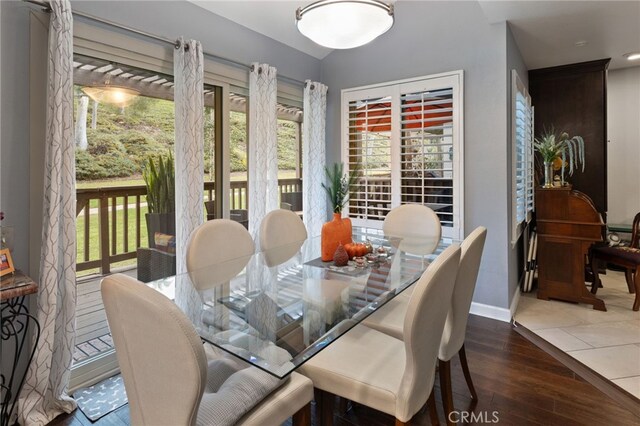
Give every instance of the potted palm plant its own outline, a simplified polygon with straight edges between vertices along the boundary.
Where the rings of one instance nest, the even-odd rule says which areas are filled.
[[[322,183],[331,203],[333,210],[333,220],[324,224],[322,228],[321,239],[321,256],[323,261],[331,261],[337,248],[340,244],[344,245],[352,243],[352,226],[350,218],[342,218],[342,211],[349,199],[349,195],[350,191],[356,182],[358,177],[358,173],[357,169],[353,169],[348,175],[344,175],[344,167],[342,163],[335,163],[332,168],[325,167],[325,172],[327,179],[327,183]]]
[[[565,185],[565,167],[568,165],[569,176],[573,174],[574,169],[581,165],[583,172],[585,165],[584,142],[583,137],[577,136],[569,137],[568,133],[564,132],[558,134],[552,130],[546,131],[534,141],[534,148],[540,155],[544,163],[544,188],[549,188],[553,186],[553,174],[554,162],[560,162],[561,176],[562,185]]]
[[[143,170],[143,178],[145,182],[147,193],[147,200],[148,212],[146,216],[149,246],[151,248],[155,248],[155,232],[171,235],[175,235],[175,183],[174,160],[172,155],[168,153],[167,157],[159,156],[156,161],[153,157],[149,157]]]

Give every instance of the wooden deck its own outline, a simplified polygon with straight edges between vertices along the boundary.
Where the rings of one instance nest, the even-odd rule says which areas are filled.
[[[77,284],[76,332],[76,344],[74,354],[74,363],[82,362],[94,356],[112,349],[113,345],[100,292],[100,283],[103,276],[80,277]],[[119,272],[121,272],[136,278],[136,268]]]

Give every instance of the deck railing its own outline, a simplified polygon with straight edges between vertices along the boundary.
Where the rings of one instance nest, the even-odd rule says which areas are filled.
[[[146,187],[142,185],[121,187],[107,187],[77,190],[77,270],[79,272],[96,269],[102,274],[109,274],[114,263],[135,259],[138,247],[147,247],[147,233],[145,215],[147,211],[146,200]],[[247,209],[247,181],[231,181],[229,206],[230,210]],[[278,193],[299,192],[303,189],[301,179],[294,178],[278,180]],[[204,200],[213,200],[214,182],[204,182]]]

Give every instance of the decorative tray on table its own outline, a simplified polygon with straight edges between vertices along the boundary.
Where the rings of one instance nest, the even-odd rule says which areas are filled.
[[[377,267],[390,261],[392,257],[392,253],[388,251],[383,255],[385,256],[371,253],[364,257],[364,262],[360,267],[355,260],[350,260],[346,266],[336,266],[333,261],[328,261],[326,262],[322,261],[320,257],[316,258],[305,263],[307,265],[325,269],[333,272],[356,277],[370,272],[372,266]]]

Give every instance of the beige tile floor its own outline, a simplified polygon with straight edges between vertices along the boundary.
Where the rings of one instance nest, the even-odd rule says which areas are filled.
[[[605,301],[607,312],[595,311],[590,305],[538,300],[535,293],[522,294],[515,316],[517,322],[640,399],[640,313],[631,310],[634,298],[634,294],[629,294],[623,272],[607,271],[607,275],[601,275],[604,287],[598,290],[597,296]]]

